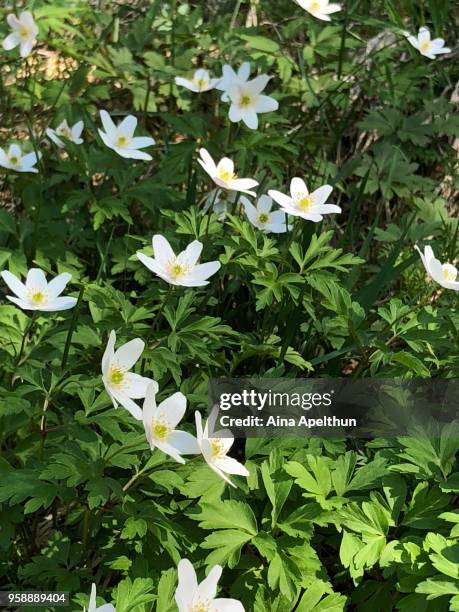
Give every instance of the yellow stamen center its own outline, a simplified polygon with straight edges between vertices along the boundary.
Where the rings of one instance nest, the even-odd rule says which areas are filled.
[[[71,132],[69,128],[64,126],[62,126],[56,130],[57,134],[65,137],[70,139],[71,137]]]
[[[22,25],[19,29],[19,36],[22,38],[26,39],[30,37],[31,35],[31,31],[29,27]]]
[[[41,291],[36,291],[31,293],[30,298],[33,303],[37,305],[42,305],[46,300],[46,296],[45,292]]]
[[[151,432],[153,437],[162,441],[166,440],[168,436],[171,431],[171,429],[166,422],[158,420],[159,421],[153,421],[151,425]]]
[[[314,203],[314,196],[311,194],[307,195],[300,196],[297,200],[297,203],[300,208],[305,211],[306,211],[312,207]]]
[[[117,146],[122,148],[127,146],[128,142],[128,138],[125,136],[121,135],[117,137],[116,144]]]
[[[442,271],[443,277],[446,282],[453,282],[456,280],[457,274],[457,270],[455,270],[446,266],[442,266]]]
[[[236,178],[236,175],[232,172],[226,169],[222,168],[220,169],[219,169],[217,177],[224,182],[227,183]]]
[[[191,612],[208,612],[210,608],[210,601],[209,603],[205,602],[198,602],[191,607]]]
[[[208,85],[208,81],[205,79],[199,79],[196,81],[196,85],[199,91],[203,91],[203,90],[207,89]]]
[[[263,213],[259,215],[259,222],[263,224],[267,223],[269,220],[269,216],[267,214]]]
[[[10,163],[15,166],[19,164],[19,158],[15,156],[11,156],[13,157],[10,157]]]
[[[316,1],[312,1],[310,5],[310,10],[313,11],[318,11],[321,7],[320,8],[320,3]]]
[[[183,277],[190,270],[190,266],[180,263],[176,260],[172,260],[168,262],[167,269],[169,274],[172,278],[177,279]]]
[[[246,94],[241,96],[239,104],[242,108],[247,108],[251,105],[252,101],[251,97],[248,95]]]
[[[110,368],[109,377],[108,377],[111,384],[115,386],[122,386],[123,383],[125,378],[125,372],[120,366],[116,365],[115,365]]]
[[[419,48],[421,52],[428,52],[431,48],[431,41],[425,41],[420,44]]]
[[[214,439],[210,439],[210,442],[212,458],[216,458],[225,456],[225,450],[224,445],[221,440],[217,438],[212,438]]]

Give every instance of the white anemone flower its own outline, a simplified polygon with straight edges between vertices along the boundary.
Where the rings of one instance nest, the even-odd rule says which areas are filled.
[[[425,247],[423,254],[417,245],[415,247],[419,253],[423,264],[429,276],[444,288],[459,291],[459,281],[456,280],[458,276],[458,271],[455,266],[449,263],[442,264],[439,260],[435,258],[432,248],[429,245]]]
[[[261,94],[271,77],[265,75],[261,75],[252,80],[245,83],[232,86],[227,92],[231,102],[229,113],[229,120],[236,123],[242,121],[250,129],[258,129],[258,114],[276,111],[280,105],[274,98]]]
[[[172,285],[191,287],[203,286],[209,284],[208,278],[217,272],[221,266],[220,262],[214,261],[201,264],[197,263],[202,251],[203,244],[196,240],[189,244],[186,249],[176,256],[167,239],[163,236],[158,234],[153,236],[152,242],[154,254],[154,257],[150,257],[140,252],[137,252],[138,259],[149,269],[165,281]]]
[[[132,115],[128,115],[116,126],[107,111],[101,109],[100,116],[105,132],[100,129],[98,131],[105,145],[124,158],[136,159],[148,161],[152,159],[151,155],[139,150],[140,149],[151,146],[155,144],[155,139],[148,137],[134,137],[134,133],[137,126],[137,118]]]
[[[199,585],[198,583],[196,573],[191,562],[187,559],[181,559],[178,565],[178,585],[175,594],[175,600],[178,608],[178,612],[245,612],[242,604],[237,600],[229,598],[217,598],[217,585],[222,573],[222,567],[218,565],[213,566],[208,575]]]
[[[218,215],[219,220],[223,220],[225,216],[230,210],[232,205],[236,202],[238,195],[236,191],[230,191],[218,188],[215,188],[207,195],[203,209],[207,213],[211,208],[213,212]]]
[[[269,190],[268,194],[281,206],[282,210],[288,214],[301,217],[314,222],[318,222],[323,219],[323,215],[333,213],[340,213],[341,209],[338,205],[328,204],[326,202],[333,189],[330,185],[325,185],[310,193],[307,188],[304,181],[300,178],[296,177],[291,180],[291,197],[276,190]]]
[[[256,227],[262,231],[268,233],[285,233],[292,226],[287,226],[286,219],[286,214],[282,211],[271,211],[273,203],[272,198],[267,195],[262,195],[257,201],[255,206],[245,197],[241,195],[241,202],[243,205],[249,221]]]
[[[445,46],[445,42],[443,38],[438,38],[431,40],[430,30],[426,27],[421,27],[417,36],[412,35],[408,32],[403,32],[408,41],[414,48],[418,50],[420,54],[430,59],[435,59],[436,55],[450,53],[451,49]]]
[[[64,119],[55,129],[47,128],[46,131],[47,136],[59,147],[61,148],[65,147],[65,142],[61,139],[62,137],[78,145],[83,143],[81,136],[84,126],[83,121],[79,121],[71,127],[68,124],[67,120]]]
[[[220,79],[215,78],[211,78],[209,72],[204,69],[199,69],[195,71],[192,81],[179,76],[175,77],[175,82],[178,86],[182,86],[188,89],[193,92],[198,93],[205,92],[214,89],[219,82]]]
[[[112,401],[115,408],[120,404],[130,412],[132,416],[138,420],[142,420],[142,409],[132,400],[145,398],[148,386],[152,383],[157,384],[150,379],[131,372],[131,369],[139,359],[144,349],[145,343],[139,338],[133,339],[122,346],[115,351],[116,333],[112,329],[102,360],[102,377],[105,388]]]
[[[9,14],[7,17],[7,21],[12,30],[12,32],[3,40],[3,48],[6,50],[11,50],[18,46],[20,47],[20,55],[24,58],[28,56],[36,42],[36,38],[38,34],[38,28],[30,11],[24,11],[17,17],[13,14]]]
[[[48,312],[60,311],[72,308],[77,304],[77,298],[66,296],[60,296],[71,278],[71,274],[67,273],[60,274],[53,279],[48,284],[45,274],[41,269],[35,268],[31,268],[27,273],[25,285],[15,275],[8,271],[3,271],[1,275],[4,281],[10,289],[17,297],[11,296],[6,296],[9,300],[24,310],[30,310]]]
[[[186,397],[180,392],[175,393],[157,405],[156,400],[157,386],[155,382],[148,386],[143,406],[143,420],[146,437],[151,449],[157,448],[180,463],[186,463],[181,454],[199,454],[200,450],[196,438],[187,432],[175,430],[186,412]]]
[[[24,173],[38,173],[38,169],[34,167],[42,155],[39,153],[32,152],[27,154],[23,154],[20,146],[16,144],[11,144],[7,152],[0,148],[0,166],[13,171]]]
[[[97,607],[96,600],[96,584],[92,583],[91,593],[90,597],[89,606],[87,612],[116,612],[115,607],[111,604],[105,604],[101,606]]]
[[[242,192],[252,196],[257,194],[249,189],[258,186],[257,180],[245,178],[244,179],[238,178],[234,171],[234,163],[231,159],[224,157],[216,164],[211,156],[205,148],[200,148],[200,154],[201,158],[198,161],[204,170],[212,179],[217,186],[224,189]]]
[[[331,21],[330,14],[341,11],[341,4],[330,3],[329,0],[296,0],[297,3],[305,10],[318,19],[325,21]]]
[[[240,463],[236,459],[226,456],[234,442],[234,438],[230,430],[220,430],[214,433],[208,430],[213,428],[211,425],[214,420],[214,413],[213,411],[203,430],[202,423],[202,418],[200,412],[196,411],[195,416],[196,420],[197,440],[200,450],[205,460],[211,469],[215,471],[218,475],[232,486],[235,487],[234,483],[230,480],[226,474],[234,474],[248,477],[250,475],[248,470]]]
[[[249,62],[245,62],[240,65],[237,72],[228,64],[224,65],[222,69],[222,76],[215,88],[223,92],[221,98],[222,101],[227,102],[231,100],[227,92],[235,86],[244,85],[249,79],[251,70],[251,66]]]

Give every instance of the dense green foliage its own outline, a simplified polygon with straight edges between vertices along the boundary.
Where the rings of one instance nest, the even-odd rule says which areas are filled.
[[[137,371],[158,381],[160,400],[181,389],[188,401],[185,429],[194,432],[194,410],[206,411],[208,379],[215,376],[458,377],[459,370],[457,294],[430,281],[413,244],[431,244],[439,260],[453,262],[458,255],[457,174],[459,75],[456,52],[430,60],[415,51],[401,33],[426,24],[454,48],[453,3],[446,0],[353,0],[328,23],[316,20],[291,0],[124,1],[30,0],[40,31],[38,46],[25,60],[16,52],[1,52],[1,147],[13,141],[42,152],[38,175],[0,170],[0,267],[22,277],[30,267],[73,274],[66,293],[79,298],[76,309],[34,316],[8,302],[4,283],[0,288],[0,583],[4,589],[58,589],[72,592],[72,609],[82,609],[94,580],[100,597],[116,603],[117,612],[173,612],[179,558],[191,559],[201,578],[215,562],[224,566],[220,596],[240,599],[248,612],[336,612],[340,610],[426,612],[459,611],[459,432],[450,424],[434,435],[372,440],[253,440],[235,444],[233,454],[250,469],[249,479],[237,477],[238,488],[231,489],[197,456],[180,465],[147,445],[142,425],[122,408],[114,409],[101,380],[101,360],[110,330],[116,330],[119,344],[140,336],[147,344]],[[343,212],[317,224],[296,218],[292,232],[266,235],[251,225],[237,201],[224,218],[202,210],[212,183],[195,160],[202,145],[218,160],[225,155],[235,160],[239,175],[259,180],[258,195],[272,188],[286,192],[291,177],[301,175],[312,189],[328,182]],[[272,75],[267,91],[280,102],[278,111],[261,115],[256,132],[228,120],[228,107],[216,90],[197,95],[176,86],[173,79],[202,66],[218,77],[225,62],[235,67],[250,60],[253,71]],[[203,261],[219,260],[223,266],[204,288],[171,288],[137,261],[136,250],[152,255],[151,236],[164,233],[178,253],[195,238],[204,243]],[[152,162],[123,159],[101,143],[98,109],[107,109],[115,119],[135,113],[142,133],[156,138]],[[45,136],[45,129],[64,120],[85,122],[84,144],[58,149]],[[13,7],[0,9],[0,37],[9,33],[5,19]]]

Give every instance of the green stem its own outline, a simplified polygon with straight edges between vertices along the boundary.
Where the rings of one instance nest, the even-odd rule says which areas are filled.
[[[72,338],[78,319],[85,287],[86,286],[82,285],[79,294],[78,298],[68,332],[66,342],[62,359],[61,366],[62,370],[65,369],[69,353]]]
[[[45,399],[43,404],[42,413],[40,424],[40,437],[41,435],[39,456],[40,462],[43,460],[43,454],[45,442],[46,434],[46,412],[49,406],[50,396],[46,395]]]
[[[24,331],[21,344],[19,353],[15,363],[15,368],[19,366],[21,362],[27,339],[36,319],[37,315],[37,311],[34,311]]]

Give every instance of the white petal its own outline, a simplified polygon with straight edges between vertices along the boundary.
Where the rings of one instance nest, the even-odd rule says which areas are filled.
[[[21,26],[20,20],[13,14],[8,14],[6,19],[9,26],[13,29],[19,29]]]
[[[155,259],[151,257],[147,256],[140,252],[137,252],[136,255],[140,262],[153,272],[158,275],[162,277],[166,274],[163,266]]]
[[[14,32],[10,34],[4,39],[2,44],[4,49],[8,51],[13,49],[21,43],[21,40]]]
[[[259,214],[257,209],[252,205],[248,199],[243,196],[239,199],[243,205],[245,209],[246,214],[250,222],[255,225],[258,226],[258,218]]]
[[[72,128],[71,130],[73,139],[77,141],[80,137],[84,128],[84,122],[80,120],[81,121],[76,122]]]
[[[114,349],[116,341],[116,334],[113,329],[110,333],[109,337],[102,359],[102,372],[105,376],[108,372],[109,367],[114,355]]]
[[[24,310],[38,310],[38,308],[36,307],[28,301],[14,296],[6,295],[6,298],[20,308]]]
[[[95,583],[92,583],[91,590],[90,600],[89,603],[88,612],[95,612],[96,610],[96,587]]]
[[[25,285],[27,289],[47,290],[47,284],[46,277],[42,269],[35,268],[31,268],[28,272]]]
[[[121,366],[127,370],[130,370],[139,359],[144,349],[145,345],[144,341],[139,338],[137,338],[128,342],[122,346],[115,352],[114,357],[114,361],[118,362]]]
[[[191,604],[198,587],[196,573],[192,565],[188,559],[182,559],[178,565],[178,585],[175,596],[178,605],[182,605],[185,602]],[[177,600],[179,595],[180,602]]]
[[[27,290],[25,285],[14,275],[6,270],[1,273],[2,278],[9,288],[16,295],[23,300],[27,300]]]
[[[280,107],[278,101],[271,97],[263,95],[260,95],[257,99],[255,106],[255,111],[258,113],[263,113],[275,111]]]
[[[24,168],[31,169],[31,167],[35,165],[41,156],[39,152],[38,155],[34,152],[31,152],[31,153],[24,155],[22,159],[22,165]]]
[[[217,585],[222,573],[222,567],[219,565],[215,565],[211,570],[208,575],[199,585],[195,596],[195,600],[199,601],[200,600],[206,601],[207,600],[211,600],[215,598],[217,593]]]
[[[151,423],[153,417],[156,412],[157,408],[156,399],[156,395],[158,391],[158,385],[155,381],[151,381],[146,390],[145,399],[143,405],[143,420],[147,434],[147,437],[150,442],[151,437],[151,433],[149,437],[148,431],[150,433]]]
[[[234,162],[230,159],[226,157],[223,157],[218,163],[216,167],[217,173],[218,174],[222,171],[232,174],[234,173]]]
[[[243,112],[242,108],[238,105],[239,104],[232,103],[229,110],[229,114],[228,117],[231,122],[236,123],[240,121],[241,121]]]
[[[20,13],[19,19],[22,23],[30,28],[36,27],[35,26],[35,24],[32,13],[29,11],[24,11]]]
[[[230,598],[218,598],[211,602],[209,612],[245,612],[243,605],[237,600]]]
[[[173,446],[167,441],[152,438],[153,445],[164,453],[168,455],[174,459],[177,463],[185,464],[186,462],[174,446]]]
[[[317,214],[321,215],[326,214],[331,214],[340,213],[343,211],[342,210],[339,206],[331,204],[325,204],[321,205],[318,205],[313,207],[310,212],[313,214]]]
[[[152,159],[151,155],[144,152],[136,149],[126,148],[122,148],[114,146],[112,149],[122,157],[126,159],[133,159],[147,161],[151,161]]]
[[[196,438],[187,432],[181,431],[173,431],[168,438],[168,443],[172,445],[181,454],[200,454],[201,451]]]
[[[263,74],[246,83],[245,83],[244,87],[248,88],[250,92],[257,94],[261,93],[265,88],[271,78],[270,76]]]
[[[11,144],[9,148],[8,153],[9,157],[13,157],[12,156],[20,158],[22,157],[22,152],[20,146],[16,144]]]
[[[236,460],[230,457],[221,457],[214,460],[215,465],[225,473],[234,474],[245,476],[249,476],[250,474],[246,468],[240,463]]]
[[[100,110],[100,116],[106,135],[113,139],[116,133],[117,129],[108,112],[104,110]],[[102,135],[101,131],[98,132]]]
[[[420,44],[430,41],[431,37],[429,29],[424,26],[419,29],[418,36],[418,40]]]
[[[73,276],[69,273],[63,273],[53,279],[48,283],[47,290],[48,294],[52,299],[60,295]]]
[[[180,392],[176,392],[159,404],[157,411],[157,415],[163,415],[163,417],[174,430],[182,419],[186,411],[186,405],[187,401],[185,395]]]
[[[63,147],[64,145],[63,141],[58,137],[55,131],[47,127],[46,131],[46,135],[59,147]]]
[[[175,254],[170,245],[169,241],[165,237],[160,234],[153,235],[152,243],[154,252],[154,256],[157,261],[164,266],[172,259],[175,259]]]
[[[251,108],[247,109],[244,109],[241,114],[242,116],[242,120],[249,129],[256,130],[259,123],[257,114],[255,110]]]
[[[132,115],[127,115],[121,122],[118,126],[118,132],[123,134],[131,138],[133,135],[137,126],[137,118]]]
[[[181,252],[177,259],[181,264],[187,264],[191,266],[194,266],[198,260],[201,254],[203,248],[203,244],[199,241],[195,240],[186,247],[185,251]]]
[[[125,378],[127,385],[124,389],[124,391],[130,398],[135,399],[141,399],[145,397],[147,389],[153,380],[131,372],[128,372],[125,376]]]
[[[186,280],[187,282],[192,281],[202,281],[206,280],[211,276],[215,274],[221,267],[221,263],[218,261],[214,261],[196,265],[191,272],[187,275]]]
[[[322,13],[325,14],[331,14],[336,12],[341,11],[341,5],[333,3],[330,3],[322,8]]]
[[[132,148],[137,149],[146,148],[144,147],[149,147],[155,144],[155,140],[153,138],[149,137],[136,137],[132,139],[131,144]]]
[[[260,196],[257,202],[257,210],[262,213],[268,214],[271,211],[273,203],[272,198],[268,195],[265,194]]]
[[[253,179],[247,179],[243,178],[245,179],[233,179],[230,184],[230,188],[233,189],[240,191],[251,189],[258,186],[259,182]]]
[[[135,419],[141,421],[142,419],[142,411],[140,407],[131,399],[128,396],[121,392],[112,388],[111,390],[111,394],[119,404],[125,408]]]
[[[198,160],[207,173],[209,173],[211,176],[217,174],[217,167],[213,159],[205,148],[201,148],[199,152],[200,152],[201,160]]]
[[[250,76],[250,72],[251,68],[250,62],[245,62],[243,63],[242,63],[238,70],[237,75],[240,80],[244,82],[248,80]]]
[[[69,297],[56,297],[48,302],[43,306],[38,309],[40,310],[50,312],[66,310],[74,307],[77,302],[77,298]]]
[[[308,196],[309,192],[303,179],[299,177],[294,177],[291,181],[290,186],[292,197],[297,196]]]
[[[276,190],[268,190],[268,195],[277,203],[282,206],[289,206],[293,203],[291,197]]]
[[[20,54],[22,58],[26,57],[30,54],[35,43],[35,39],[29,39],[27,40],[22,42],[20,46]]]
[[[314,197],[314,203],[318,205],[321,205],[325,203],[332,192],[333,191],[333,187],[329,185],[325,185],[315,190],[312,194]]]
[[[187,88],[187,89],[196,93],[198,92],[198,88],[196,84],[192,81],[178,76],[176,77],[175,78],[175,82],[177,86],[181,86]]]
[[[195,419],[196,425],[197,437],[198,443],[202,440],[203,436],[202,417],[199,411],[195,411]]]

